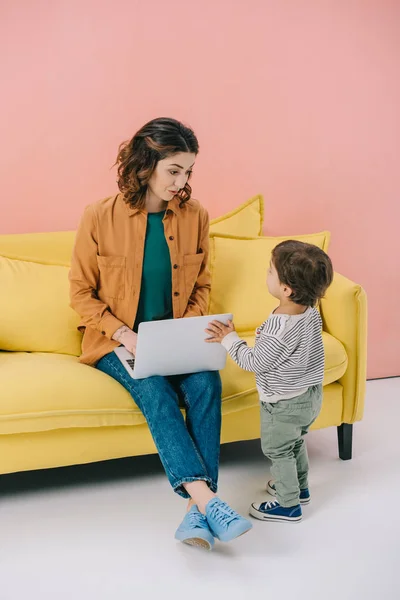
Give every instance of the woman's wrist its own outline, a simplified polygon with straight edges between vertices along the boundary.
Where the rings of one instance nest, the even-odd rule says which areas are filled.
[[[113,340],[118,342],[121,343],[121,339],[124,334],[132,331],[130,328],[125,325],[116,330],[112,337]]]

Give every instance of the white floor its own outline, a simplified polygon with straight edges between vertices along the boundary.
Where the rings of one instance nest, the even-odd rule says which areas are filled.
[[[397,504],[400,494],[400,378],[368,382],[365,419],[355,427],[353,460],[345,462],[338,460],[335,428],[309,434],[308,444],[311,463],[312,504],[304,509],[304,518],[301,524],[273,524],[254,521],[254,530],[228,545],[217,543],[213,552],[209,553],[177,543],[172,536],[184,512],[183,501],[171,493],[157,457],[147,457],[72,468],[2,477],[0,487],[0,600],[40,599],[113,600],[180,597],[197,598],[208,596],[233,599],[256,596],[270,600],[370,600],[398,600],[400,596],[400,511]],[[258,441],[227,446],[222,448],[220,494],[238,510],[246,514],[249,503],[265,496],[262,489],[268,474],[268,464],[261,454]]]

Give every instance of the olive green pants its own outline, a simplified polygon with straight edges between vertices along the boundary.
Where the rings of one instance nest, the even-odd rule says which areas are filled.
[[[261,403],[261,443],[263,452],[272,462],[271,472],[275,482],[277,501],[284,507],[291,507],[299,504],[299,495],[300,489],[308,488],[308,480],[309,462],[304,437],[320,412],[322,401],[322,385],[310,387],[304,394],[288,400],[282,400],[276,403]]]

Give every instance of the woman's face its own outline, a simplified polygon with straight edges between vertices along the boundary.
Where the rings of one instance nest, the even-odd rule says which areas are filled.
[[[183,152],[171,156],[165,159],[159,161],[149,181],[148,186],[151,193],[159,199],[167,202],[171,201],[176,194],[185,186],[192,172],[196,157],[196,154]]]

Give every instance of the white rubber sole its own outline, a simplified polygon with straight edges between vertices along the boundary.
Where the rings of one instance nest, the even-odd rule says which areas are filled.
[[[204,549],[204,550],[211,551],[213,546],[206,540],[199,538],[193,537],[195,538],[189,538],[185,540],[181,540],[182,542],[188,545]]]
[[[297,523],[302,520],[302,515],[298,517],[288,517],[268,515],[263,513],[255,508],[251,505],[249,510],[249,514],[253,517],[261,521],[280,522]]]
[[[307,498],[309,499],[300,499],[300,503],[302,506],[310,504],[311,500],[311,497]]]
[[[271,496],[276,497],[276,491],[271,487],[269,481],[266,486],[266,490]],[[309,504],[311,500],[311,496],[307,499],[300,499],[300,504],[303,505],[307,505]]]

